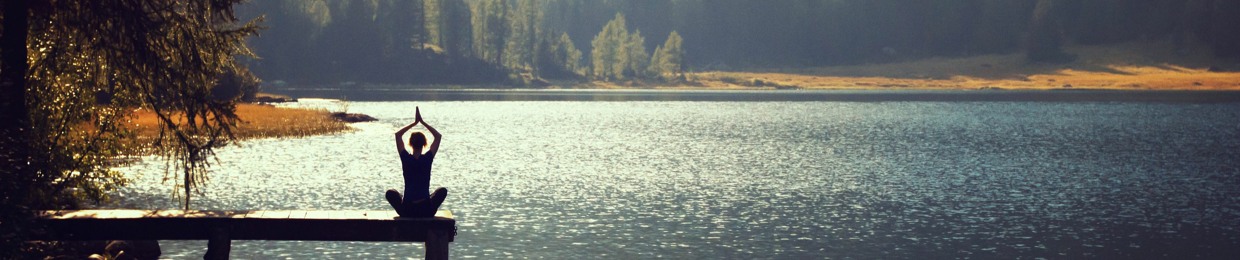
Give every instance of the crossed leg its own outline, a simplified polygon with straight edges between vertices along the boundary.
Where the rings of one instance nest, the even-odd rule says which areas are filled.
[[[402,206],[402,197],[400,193],[394,189],[390,189],[385,192],[385,197],[393,209],[397,211],[398,215],[403,217],[414,215],[408,210]]]
[[[404,200],[399,192],[393,189],[389,189],[385,194],[385,198],[401,217],[429,218],[434,216],[436,212],[447,196],[447,189],[442,187],[437,189],[426,199],[411,201]]]

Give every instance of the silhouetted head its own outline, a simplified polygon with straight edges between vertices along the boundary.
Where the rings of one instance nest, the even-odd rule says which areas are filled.
[[[419,132],[414,132],[409,140],[409,144],[414,151],[413,155],[421,155],[422,151],[426,148],[427,142],[427,138],[423,133]]]

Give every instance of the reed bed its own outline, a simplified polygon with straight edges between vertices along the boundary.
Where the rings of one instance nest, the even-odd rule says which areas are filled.
[[[329,111],[309,109],[276,107],[268,105],[250,104],[237,104],[236,113],[240,119],[233,132],[239,140],[262,138],[300,137],[334,133],[345,131],[350,129],[345,123],[332,118]],[[159,135],[159,120],[153,111],[147,110],[137,110],[130,117],[127,127],[134,132],[134,146],[136,153],[143,154],[150,154],[148,147]]]

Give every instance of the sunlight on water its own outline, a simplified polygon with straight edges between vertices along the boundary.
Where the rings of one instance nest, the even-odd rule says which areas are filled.
[[[382,191],[402,186],[391,132],[413,120],[413,106],[422,106],[425,118],[445,134],[431,184],[452,190],[443,208],[453,210],[461,226],[452,257],[648,258],[653,257],[729,258],[867,258],[1156,257],[1165,253],[1211,257],[1235,253],[1240,241],[1240,154],[1240,104],[886,102],[882,103],[791,102],[350,102],[347,110],[380,118],[378,122],[354,124],[357,131],[330,136],[260,140],[221,150],[206,196],[194,202],[199,209],[386,209]],[[396,258],[421,256],[421,245],[399,243],[235,241],[232,255],[239,258]],[[170,184],[161,184],[162,160],[122,169],[137,179],[119,194],[125,199],[109,207],[177,208]],[[165,257],[200,258],[206,241],[163,241]]]

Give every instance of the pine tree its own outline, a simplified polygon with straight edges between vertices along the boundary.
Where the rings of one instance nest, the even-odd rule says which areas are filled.
[[[506,5],[503,0],[479,0],[470,3],[472,34],[472,40],[474,53],[474,57],[491,64],[502,64],[502,53],[507,30],[504,27],[504,12]]]
[[[617,13],[614,19],[608,22],[599,33],[592,41],[592,50],[591,55],[593,67],[593,75],[596,79],[607,80],[615,79],[620,80],[624,79],[624,71],[627,66],[629,57],[627,53],[628,49],[624,48],[629,36],[626,26],[626,22],[623,14]]]
[[[585,71],[581,71],[582,66],[581,62],[582,56],[582,52],[574,46],[575,45],[567,33],[562,33],[558,39],[551,46],[551,50],[553,62],[563,71],[578,75],[583,75]]]
[[[650,75],[661,78],[663,73],[662,65],[665,61],[663,46],[657,46],[650,59],[650,63],[647,69],[647,73]]]
[[[503,58],[503,65],[511,71],[516,72],[528,72],[537,73],[532,70],[538,48],[535,40],[538,33],[538,9],[535,5],[535,0],[518,0],[514,8],[504,14],[508,32],[504,41]]]
[[[650,57],[647,53],[644,44],[645,39],[641,34],[641,30],[637,30],[628,36],[624,46],[625,52],[629,58],[625,60],[626,63],[622,65],[626,70],[627,73],[638,78],[645,78],[647,74],[645,73],[650,63]]]
[[[682,75],[683,59],[684,53],[682,45],[683,40],[676,31],[672,31],[663,45],[657,47],[655,52],[652,56],[649,70],[652,76],[659,77],[666,80],[679,79]]]

